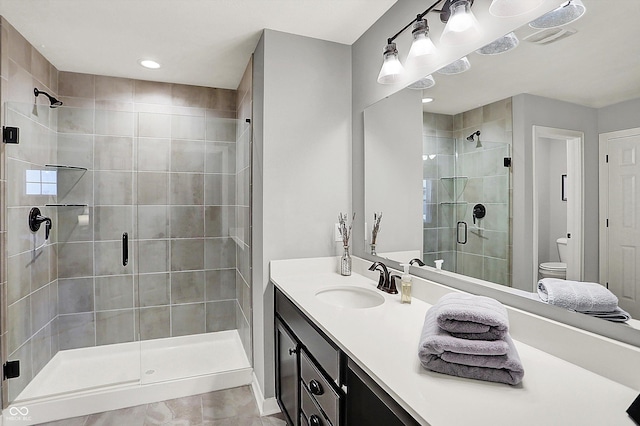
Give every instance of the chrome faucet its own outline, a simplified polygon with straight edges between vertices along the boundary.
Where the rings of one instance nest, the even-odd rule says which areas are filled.
[[[395,280],[400,277],[396,275],[390,275],[388,270],[386,266],[382,262],[376,261],[367,270],[373,271],[378,270],[380,273],[380,275],[377,288],[385,292],[392,294],[397,294],[398,292],[397,287],[396,289]]]

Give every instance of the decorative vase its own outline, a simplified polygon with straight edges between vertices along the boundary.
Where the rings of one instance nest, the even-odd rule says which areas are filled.
[[[374,243],[370,244],[370,251],[371,255],[377,255],[376,250],[376,245],[377,244]]]
[[[349,253],[349,246],[345,245],[343,254],[340,260],[340,271],[341,275],[345,276],[349,276],[351,275],[352,265],[352,261],[351,257]]]

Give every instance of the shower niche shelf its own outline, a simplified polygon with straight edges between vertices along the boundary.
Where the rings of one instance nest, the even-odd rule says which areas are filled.
[[[466,186],[468,180],[468,176],[452,176],[450,177],[441,177],[440,180],[445,189],[451,198],[457,201],[462,194]]]
[[[464,219],[466,215],[468,203],[463,201],[457,201],[455,202],[440,202],[439,205],[442,210],[442,214],[447,220],[452,219],[451,223],[449,225],[453,226],[459,221]]]
[[[68,170],[83,171],[87,171],[88,169],[84,167],[73,166],[69,165],[48,164],[44,164],[46,168],[50,168],[58,170]]]

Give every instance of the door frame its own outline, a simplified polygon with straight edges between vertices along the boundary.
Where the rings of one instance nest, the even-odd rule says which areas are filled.
[[[603,285],[608,282],[608,275],[609,269],[607,252],[608,248],[608,233],[607,220],[609,216],[608,199],[604,194],[608,193],[609,184],[608,163],[607,159],[609,143],[610,139],[622,138],[639,134],[640,132],[640,127],[604,133],[599,134],[599,280]]]
[[[568,242],[569,260],[568,265],[572,265],[567,271],[567,279],[582,281],[584,274],[584,247],[583,243],[584,227],[584,175],[583,171],[584,157],[584,132],[547,127],[534,125],[532,129],[532,164],[533,188],[532,195],[533,219],[532,223],[533,231],[532,237],[533,250],[532,254],[534,287],[538,280],[538,271],[539,267],[538,248],[539,215],[538,206],[538,191],[535,174],[536,166],[536,151],[539,138],[553,139],[566,141],[567,145],[567,226],[567,233],[572,235]]]

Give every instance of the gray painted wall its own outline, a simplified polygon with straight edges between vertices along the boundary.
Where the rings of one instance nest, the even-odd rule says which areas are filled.
[[[526,94],[521,94],[513,97],[513,254],[513,287],[530,291],[533,268],[532,260],[533,212],[532,130],[533,125],[584,132],[583,168],[584,172],[584,233],[583,237],[584,249],[584,280],[598,282],[598,141],[597,110],[574,104]]]
[[[600,108],[598,111],[598,127],[599,133],[603,133],[640,127],[640,116],[638,112],[640,109],[640,98]]]
[[[258,382],[266,398],[274,396],[273,345],[273,289],[268,280],[270,260],[328,256],[336,255],[336,244],[333,240],[333,225],[337,220],[338,212],[351,212],[351,46],[273,31],[265,30],[254,57],[255,96],[254,101],[254,250],[254,349],[255,371]]]
[[[366,135],[365,159],[366,213],[365,220],[368,224],[367,241],[371,243],[371,229],[373,225],[373,212],[384,213],[376,243],[378,253],[412,250],[421,254],[423,245],[422,230],[423,226],[422,209],[422,114],[421,91],[403,90],[377,103],[365,111]]]

